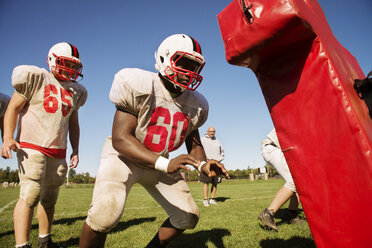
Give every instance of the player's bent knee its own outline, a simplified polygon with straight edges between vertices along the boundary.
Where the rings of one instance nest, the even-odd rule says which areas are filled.
[[[179,215],[174,217],[170,217],[170,221],[173,226],[179,229],[191,229],[195,228],[199,220],[199,216],[197,214],[191,213],[185,213],[185,214],[181,216]]]
[[[286,188],[295,193],[297,192],[296,189],[294,182],[286,182],[284,186]]]
[[[105,206],[101,205],[100,206],[91,204],[92,205],[89,211],[88,210],[88,215],[86,219],[86,222],[91,229],[95,231],[102,232],[108,232],[112,230],[119,222],[121,218],[123,211],[123,207],[113,204],[109,204]]]
[[[37,205],[40,199],[41,188],[39,184],[33,183],[28,183],[26,184],[22,184],[20,192],[20,198],[24,200],[24,201],[28,207],[33,208]]]
[[[58,198],[59,192],[59,186],[54,186],[52,187],[48,187],[48,188],[43,190],[41,194],[41,198],[40,200],[41,206],[42,204],[44,208],[50,208],[55,206]]]
[[[106,233],[109,232],[119,223],[120,219],[121,218],[116,218],[112,216],[102,216],[98,218],[88,215],[86,219],[86,222],[89,227],[93,230],[98,232],[102,232]]]

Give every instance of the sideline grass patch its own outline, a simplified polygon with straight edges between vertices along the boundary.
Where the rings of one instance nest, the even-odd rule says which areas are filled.
[[[233,180],[225,181],[217,186],[217,204],[205,208],[202,203],[203,197],[203,183],[188,183],[191,193],[200,209],[200,220],[195,229],[186,231],[169,245],[170,248],[188,247],[197,248],[215,247],[220,248],[253,248],[257,247],[266,248],[306,248],[315,247],[310,230],[306,221],[298,225],[290,225],[282,222],[279,211],[275,220],[279,228],[279,232],[268,231],[261,228],[257,216],[263,209],[269,205],[276,192],[285,182],[279,179],[265,181]],[[165,212],[138,183],[131,190],[122,219],[115,229],[107,236],[106,247],[113,248],[134,247],[143,248],[149,242],[167,216]],[[65,247],[78,247],[79,237],[92,197],[93,187],[86,185],[74,185],[70,188],[62,187],[56,208],[55,220],[52,231],[54,241]],[[0,189],[0,244],[0,248],[14,247],[14,234],[12,213],[19,193],[19,188]],[[38,234],[37,225],[37,220],[34,216],[30,239],[35,248]],[[302,211],[300,215],[305,220],[305,216]]]

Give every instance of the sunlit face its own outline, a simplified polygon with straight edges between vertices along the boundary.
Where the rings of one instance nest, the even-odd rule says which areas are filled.
[[[56,58],[56,65],[51,68],[51,72],[55,75],[56,78],[62,81],[70,80],[75,81],[80,75],[82,78],[81,70],[82,72],[82,64],[77,61],[72,60],[72,59],[60,56]]]
[[[214,138],[215,136],[215,129],[212,127],[210,127],[207,132],[209,137]]]
[[[193,54],[181,51],[177,51],[171,56],[170,61],[170,65],[168,65],[164,71],[165,76],[173,85],[176,90],[178,95],[185,91],[187,89],[193,91],[199,86],[203,78],[200,73],[205,63],[203,57],[199,57]],[[174,90],[167,89],[172,92]]]
[[[64,63],[64,67],[68,70],[62,70],[61,74],[67,78],[74,77],[74,72],[78,71],[80,69],[81,65],[81,64],[75,62],[70,60],[65,60]]]
[[[65,67],[69,68],[70,69],[78,71],[78,70],[81,66],[82,65],[78,63],[70,60],[65,60]]]
[[[182,70],[193,72],[198,72],[201,65],[195,61],[187,58],[188,57],[182,57],[180,58],[175,60],[176,67]],[[176,81],[186,86],[189,84],[191,75],[188,73],[178,73],[176,77],[175,78]]]

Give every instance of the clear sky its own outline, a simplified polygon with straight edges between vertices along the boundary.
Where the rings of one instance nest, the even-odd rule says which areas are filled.
[[[10,96],[14,93],[10,80],[13,67],[23,64],[34,65],[47,68],[46,61],[49,48],[56,43],[64,41],[71,43],[79,49],[83,66],[84,79],[80,82],[88,89],[88,101],[79,111],[81,133],[80,142],[80,162],[77,172],[88,172],[95,176],[99,163],[101,149],[106,136],[111,135],[112,120],[115,109],[108,96],[114,74],[122,68],[133,67],[154,71],[154,52],[165,37],[177,33],[185,33],[195,38],[201,45],[207,63],[202,72],[204,79],[198,90],[209,100],[210,109],[208,121],[199,130],[202,136],[210,125],[216,128],[216,137],[220,139],[225,149],[226,157],[224,163],[228,169],[243,169],[260,167],[265,164],[260,151],[260,142],[273,127],[269,113],[256,78],[250,69],[231,65],[226,62],[224,48],[216,16],[232,1],[228,0],[188,0],[134,1],[112,0],[108,1],[86,0],[72,0],[62,1],[40,0],[36,1],[22,0],[0,0],[0,91]],[[372,18],[372,0],[351,1],[347,0],[319,0],[330,26],[339,42],[355,56],[365,74],[372,70],[372,34],[371,30]],[[13,169],[17,168],[16,159],[5,160],[0,157],[0,168],[9,166]],[[177,151],[170,154],[171,158],[186,151],[184,146]]]

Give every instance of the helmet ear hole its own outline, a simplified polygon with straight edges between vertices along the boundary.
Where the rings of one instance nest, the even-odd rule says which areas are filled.
[[[164,57],[162,56],[160,56],[161,63],[164,63]]]

